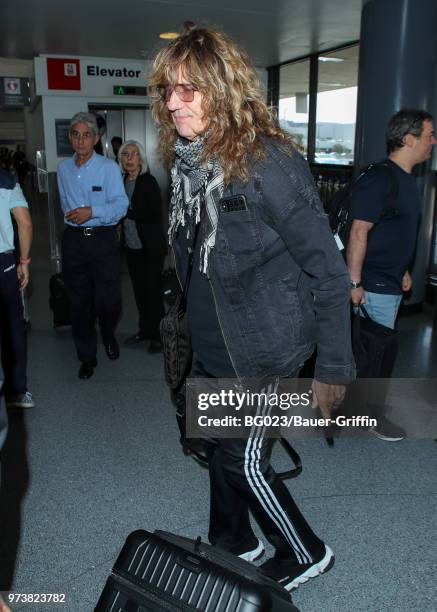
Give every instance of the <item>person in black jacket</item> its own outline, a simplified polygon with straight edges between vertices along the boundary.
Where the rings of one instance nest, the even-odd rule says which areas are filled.
[[[289,591],[332,568],[334,552],[315,534],[269,461],[273,441],[267,428],[281,379],[295,376],[317,345],[317,357],[312,387],[313,407],[319,406],[326,423],[345,396],[345,385],[354,378],[355,372],[350,336],[350,294],[348,272],[334,239],[307,164],[294,147],[290,135],[280,129],[266,105],[259,86],[257,74],[244,53],[225,34],[186,23],[186,31],[158,53],[149,76],[149,94],[152,100],[152,115],[158,125],[158,154],[171,165],[172,191],[169,219],[169,236],[179,277],[184,284],[191,265],[186,304],[186,312],[193,351],[193,366],[190,374],[207,393],[187,395],[187,426],[195,422],[202,426],[199,417],[201,395],[211,399],[207,409],[217,408],[217,414],[235,416],[227,399],[229,386],[222,379],[233,379],[230,389],[242,389],[243,400],[248,386],[256,389],[254,407],[257,419],[242,435],[238,429],[217,424],[205,444],[210,475],[210,520],[208,536],[212,545],[252,562],[262,555],[265,547],[255,534],[248,515],[250,510],[276,554],[259,568]]]
[[[161,348],[159,324],[163,314],[163,308],[160,289],[163,260],[166,254],[166,242],[164,236],[162,221],[162,204],[160,190],[156,179],[149,173],[144,149],[140,143],[134,140],[127,140],[119,150],[119,158],[125,174],[125,189],[130,201],[127,215],[123,221],[123,227],[128,267],[132,282],[136,302],[139,313],[139,330],[126,340],[126,344],[136,344],[147,339],[151,340],[148,351],[152,353],[160,352]]]

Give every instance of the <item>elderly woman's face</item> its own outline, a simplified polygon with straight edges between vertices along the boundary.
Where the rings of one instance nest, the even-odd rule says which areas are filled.
[[[193,141],[206,129],[208,122],[202,110],[202,94],[196,90],[192,92],[193,97],[192,101],[184,101],[176,91],[169,88],[170,94],[166,100],[167,107],[171,115],[177,131],[179,135]],[[178,77],[177,84],[186,85],[190,85],[189,81],[185,78],[182,68],[180,67],[178,73]]]
[[[123,168],[127,173],[133,174],[139,170],[141,163],[140,153],[135,145],[130,144],[125,147],[121,156],[121,160]]]

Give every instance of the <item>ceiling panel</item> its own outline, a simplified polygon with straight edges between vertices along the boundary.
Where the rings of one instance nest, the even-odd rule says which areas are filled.
[[[29,59],[42,53],[53,53],[107,57],[152,58],[161,45],[158,35],[162,31],[179,30],[185,19],[215,26],[227,32],[245,48],[257,66],[269,66],[314,52],[358,40],[362,0],[221,0],[217,2],[205,0],[132,0],[123,4],[115,0],[2,0],[0,7],[0,57]]]

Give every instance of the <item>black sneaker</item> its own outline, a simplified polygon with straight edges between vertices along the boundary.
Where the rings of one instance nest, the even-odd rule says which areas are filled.
[[[272,558],[268,560],[260,566],[260,570],[266,575],[276,581],[288,591],[294,590],[301,584],[330,570],[334,564],[335,560],[334,554],[330,547],[325,544],[325,551],[322,557],[310,564],[298,564],[290,560],[283,560]]]
[[[258,539],[257,541],[257,545],[253,547],[253,548],[242,553],[238,554],[238,557],[248,562],[253,562],[259,559],[263,555],[265,551],[263,543]]]
[[[389,442],[397,442],[403,440],[406,436],[405,430],[398,426],[393,423],[383,416],[378,418],[377,419],[377,425],[369,428],[367,432],[382,440]]]
[[[97,360],[92,360],[94,361],[82,362],[82,363],[78,372],[78,377],[83,380],[88,379],[92,377],[94,373],[94,370],[97,366]]]
[[[253,562],[257,560],[263,556],[265,549],[263,543],[257,538],[253,536],[248,544],[246,543],[243,547],[235,548],[232,550],[227,549],[223,549],[228,553],[232,554],[247,562]]]
[[[32,394],[27,390],[25,393],[13,395],[6,398],[6,403],[9,408],[33,408],[35,405]]]

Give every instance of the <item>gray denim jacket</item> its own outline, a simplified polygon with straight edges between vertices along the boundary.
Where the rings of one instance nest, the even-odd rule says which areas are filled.
[[[247,204],[247,210],[220,210],[215,243],[209,257],[209,275],[220,325],[231,360],[238,377],[289,376],[301,367],[317,345],[315,378],[321,381],[340,384],[350,382],[355,376],[355,367],[351,346],[350,323],[350,290],[347,270],[333,237],[307,163],[296,150],[285,152],[271,139],[265,139],[267,158],[252,165],[251,180],[246,186],[234,180],[223,196],[244,194]],[[175,253],[177,263],[178,255],[176,246]]]

